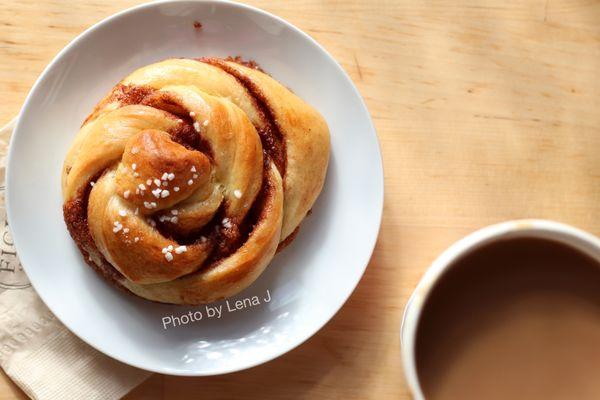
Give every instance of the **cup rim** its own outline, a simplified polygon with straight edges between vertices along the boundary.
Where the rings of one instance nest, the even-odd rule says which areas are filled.
[[[460,258],[487,244],[503,239],[529,237],[555,240],[574,248],[593,258],[600,264],[600,238],[590,233],[566,224],[548,220],[538,219],[522,219],[498,223],[477,230],[460,239],[451,245],[438,256],[427,269],[412,293],[405,307],[400,327],[401,357],[404,373],[409,389],[416,400],[425,399],[417,374],[415,351],[417,329],[424,305],[435,285],[447,270]]]

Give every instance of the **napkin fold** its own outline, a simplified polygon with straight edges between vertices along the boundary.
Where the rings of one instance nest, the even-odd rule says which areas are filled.
[[[30,398],[42,400],[68,399],[105,400],[119,399],[147,378],[151,373],[120,363],[92,348],[69,331],[50,311],[44,304],[31,286],[17,256],[12,242],[6,217],[4,198],[5,190],[5,164],[9,140],[16,123],[16,118],[0,130],[0,366],[6,373]]]

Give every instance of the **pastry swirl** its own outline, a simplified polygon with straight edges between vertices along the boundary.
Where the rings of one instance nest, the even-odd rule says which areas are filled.
[[[88,263],[110,281],[138,296],[154,301],[178,304],[200,304],[232,296],[251,284],[269,264],[278,249],[290,241],[321,191],[329,159],[329,132],[324,119],[312,108],[268,75],[237,60],[206,59],[170,59],[138,69],[115,86],[86,119],[66,156],[62,176],[64,218],[69,231]]]

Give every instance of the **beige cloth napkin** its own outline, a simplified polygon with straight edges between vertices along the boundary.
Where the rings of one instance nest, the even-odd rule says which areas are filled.
[[[125,365],[104,355],[86,344],[69,331],[47,308],[30,285],[17,257],[8,228],[4,203],[5,181],[5,165],[8,143],[16,122],[16,118],[0,130],[0,366],[13,381],[31,398],[40,400],[55,399],[67,400],[72,399],[100,399],[104,400],[119,399],[147,378],[151,373]]]

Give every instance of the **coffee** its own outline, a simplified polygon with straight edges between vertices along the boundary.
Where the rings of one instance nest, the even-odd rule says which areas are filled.
[[[418,324],[416,343],[416,358],[419,381],[427,399],[487,399],[600,399],[600,264],[579,250],[551,240],[527,238],[523,239],[507,239],[480,247],[455,262],[437,282],[425,304]]]

